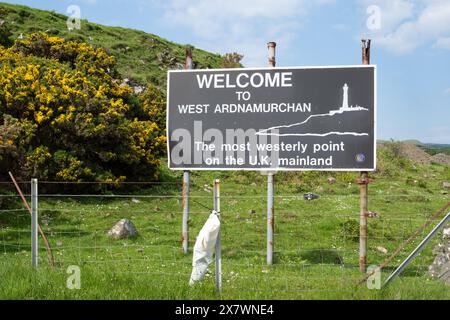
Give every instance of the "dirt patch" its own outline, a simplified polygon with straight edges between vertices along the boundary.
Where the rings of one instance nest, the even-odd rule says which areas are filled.
[[[407,158],[419,164],[428,165],[432,163],[435,163],[443,165],[450,165],[450,155],[442,153],[437,154],[433,156],[429,154],[419,146],[413,143],[401,143],[399,147],[399,154],[403,157]]]
[[[431,164],[432,160],[432,157],[422,149],[419,147],[411,143],[402,143],[400,147],[400,154],[405,157],[417,163],[427,165],[427,164]]]
[[[432,157],[431,156],[431,160],[434,164],[435,163],[443,165],[450,165],[450,155],[445,154],[441,153],[439,154],[437,154]]]

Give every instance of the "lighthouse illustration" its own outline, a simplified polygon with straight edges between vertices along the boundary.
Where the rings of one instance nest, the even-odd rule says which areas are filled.
[[[348,103],[348,90],[349,88],[347,84],[345,84],[343,88],[344,93],[343,96],[343,101],[342,108],[345,110],[349,108]]]
[[[368,109],[361,107],[357,105],[355,107],[351,106],[349,106],[349,87],[346,82],[343,88],[343,98],[342,107],[338,110],[334,110],[330,111],[329,115],[341,114],[345,112],[354,111],[368,111]]]

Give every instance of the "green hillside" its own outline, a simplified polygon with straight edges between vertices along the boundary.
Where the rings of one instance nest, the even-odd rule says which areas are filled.
[[[444,144],[425,144],[422,148],[428,153],[432,155],[435,155],[440,153],[450,155],[450,145]]]
[[[116,27],[110,27],[81,20],[81,30],[69,31],[66,24],[67,17],[58,13],[40,10],[18,5],[13,5],[0,2],[0,19],[4,21],[4,26],[10,29],[13,39],[35,32],[44,32],[71,40],[76,40],[105,48],[118,59],[118,70],[124,78],[130,79],[131,83],[142,85],[151,83],[164,88],[166,81],[166,70],[171,69],[183,68],[184,64],[186,45],[177,44],[161,38],[155,35],[146,33],[142,31]],[[223,64],[222,56],[210,53],[200,49],[196,49],[194,55],[194,68],[220,68]]]

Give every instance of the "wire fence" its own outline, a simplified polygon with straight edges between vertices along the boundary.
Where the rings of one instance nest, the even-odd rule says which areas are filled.
[[[362,277],[358,265],[359,217],[359,197],[354,194],[321,194],[318,200],[306,201],[302,194],[291,193],[275,194],[274,265],[266,266],[266,201],[265,189],[255,190],[228,188],[224,180],[221,192],[221,224],[223,290],[230,293],[248,290],[255,292],[351,292]],[[108,270],[138,278],[145,277],[156,284],[166,282],[182,286],[188,283],[192,267],[192,249],[197,235],[210,213],[208,209],[213,207],[212,185],[191,185],[189,221],[189,254],[183,254],[181,243],[182,203],[182,184],[175,182],[126,182],[145,187],[134,194],[101,194],[47,193],[39,194],[39,222],[51,245],[57,268],[65,269],[70,265]],[[435,211],[449,200],[449,195],[412,193],[396,194],[382,193],[375,188],[369,195],[369,208],[375,212],[368,222],[368,265],[378,265],[428,219]],[[20,202],[19,196],[9,183],[1,182],[3,188],[11,187],[11,192],[0,194],[0,251],[6,259],[16,257],[29,264],[31,252],[30,215]],[[434,261],[433,248],[440,240],[436,238],[403,274],[399,280],[414,283],[419,279],[426,290],[436,290],[435,286],[428,286],[428,267]],[[134,239],[111,239],[107,232],[122,218],[131,219],[140,234]],[[424,230],[415,242],[402,251],[384,272],[388,273],[402,261],[429,230]],[[39,264],[47,264],[45,247],[40,243]],[[76,183],[66,182],[39,181],[39,185],[71,185]],[[26,197],[30,197],[30,182],[20,182]],[[214,275],[209,273],[206,281],[213,281]],[[100,184],[85,182],[76,185]]]

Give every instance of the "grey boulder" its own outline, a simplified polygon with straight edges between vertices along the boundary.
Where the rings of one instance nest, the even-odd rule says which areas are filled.
[[[114,239],[135,238],[137,237],[138,233],[136,228],[133,223],[129,220],[127,219],[122,219],[113,226],[108,232],[108,236],[109,236]]]
[[[328,181],[329,184],[335,184],[336,182],[336,178],[332,177],[328,177],[327,181]]]
[[[319,199],[319,196],[315,194],[311,193],[307,193],[305,194],[304,195],[304,199],[308,201],[316,200]]]

